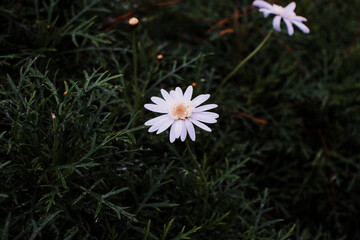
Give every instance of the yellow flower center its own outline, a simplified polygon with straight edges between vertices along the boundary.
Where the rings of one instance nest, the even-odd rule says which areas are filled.
[[[179,120],[184,120],[190,117],[192,109],[190,105],[186,103],[176,103],[178,104],[173,104],[170,109],[170,114],[174,119]]]

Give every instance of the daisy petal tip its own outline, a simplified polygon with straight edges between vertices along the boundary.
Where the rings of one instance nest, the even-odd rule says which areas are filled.
[[[255,0],[252,4],[252,5],[257,7],[260,8],[271,9],[272,7],[272,5],[265,1],[261,0]]]
[[[151,106],[151,104],[144,104],[144,108],[148,109],[146,110],[151,110],[148,108],[152,108],[148,106]]]
[[[264,1],[260,0],[257,0],[253,1],[252,5],[257,7],[261,7],[264,3]]]
[[[288,28],[288,35],[291,36],[294,34],[294,29],[292,28]]]
[[[280,16],[275,16],[273,20],[273,27],[276,31],[280,32],[281,30],[280,26],[281,18]]]
[[[169,137],[170,143],[173,143],[176,139],[177,138],[173,137],[171,133],[170,133]]]
[[[184,93],[184,98],[188,101],[190,101],[192,97],[193,92],[193,88],[190,84],[190,87],[189,85]]]

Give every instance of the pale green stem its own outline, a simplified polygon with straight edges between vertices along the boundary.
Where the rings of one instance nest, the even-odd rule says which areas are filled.
[[[193,163],[198,171],[202,179],[205,184],[206,188],[206,195],[208,195],[208,186],[206,178],[202,170],[200,165],[196,160],[196,158],[192,151],[188,141],[186,138],[186,141],[185,141],[187,149],[191,157],[191,159]]]
[[[219,90],[227,81],[229,79],[247,62],[249,60],[263,47],[270,37],[273,31],[273,29],[268,32],[268,33],[261,43],[258,45],[256,49],[255,49],[244,59],[233,69],[233,71],[224,78],[218,87]]]
[[[138,91],[138,87],[137,70],[137,48],[136,33],[136,29],[133,29],[132,34],[132,44],[133,62],[133,67],[134,81],[134,85],[136,92]]]
[[[54,141],[53,150],[53,161],[54,165],[57,165],[58,163],[58,148],[59,144],[58,133],[57,127],[56,116],[51,113],[52,120],[53,126]]]
[[[141,96],[138,85],[138,68],[137,49],[137,44],[136,33],[136,29],[134,28],[132,32],[132,44],[133,62],[133,72],[134,76],[133,77],[133,84],[135,95],[135,101],[133,109],[134,114],[137,110],[138,109]]]
[[[208,184],[206,178],[200,165],[196,160],[196,158],[192,151],[190,146],[189,143],[188,139],[185,140],[187,141],[185,141],[187,149],[191,157],[191,159],[196,168],[200,175],[204,184],[205,184],[205,196],[203,200],[204,201],[203,214],[203,218],[205,218],[205,213],[207,212],[208,204],[209,193]]]
[[[141,90],[141,95],[143,95],[145,93],[146,89],[152,78],[152,75],[159,70],[160,64],[160,62],[158,61],[156,66],[154,70],[148,78],[143,87],[142,92]]]

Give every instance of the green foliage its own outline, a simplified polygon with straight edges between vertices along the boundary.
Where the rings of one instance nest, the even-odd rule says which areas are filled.
[[[266,19],[251,5],[251,0],[235,1],[202,0],[198,1],[110,1],[29,0],[25,1],[1,1],[0,6],[0,25],[3,33],[0,37],[0,183],[0,239],[187,239],[303,239],[359,239],[360,190],[359,185],[360,107],[358,15],[360,1],[297,1],[296,14],[307,17],[311,33],[305,36],[297,29],[291,38],[285,32],[273,33],[262,49],[219,89],[219,84],[241,61],[257,47],[271,27],[271,19]],[[179,141],[169,144],[167,132],[158,135],[148,133],[143,123],[153,115],[141,107],[153,96],[158,96],[161,88],[169,90],[179,86],[183,88],[196,82],[195,93],[211,93],[211,102],[219,105],[219,122],[212,126],[212,132],[197,131],[197,139],[190,147],[201,166],[195,166],[185,144]],[[140,18],[140,25],[133,29],[126,23],[130,15]],[[233,28],[233,34],[224,34],[221,30]],[[283,6],[290,1],[273,1]],[[163,60],[155,58],[161,52]]]

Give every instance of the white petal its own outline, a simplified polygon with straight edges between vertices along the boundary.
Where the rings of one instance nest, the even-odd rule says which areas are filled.
[[[284,19],[285,24],[286,24],[289,36],[293,35],[294,31],[294,29],[292,25],[291,21],[290,21],[286,19]]]
[[[174,90],[171,90],[170,93],[169,93],[173,100],[177,100],[176,95]]]
[[[201,112],[205,111],[218,107],[218,105],[216,104],[209,104],[199,107],[195,108],[194,112]]]
[[[173,99],[167,91],[163,89],[161,89],[161,93],[166,102],[170,103],[173,102]]]
[[[174,120],[174,118],[173,120],[170,116],[166,121],[162,123],[160,127],[159,127],[157,132],[155,133],[159,134],[166,130],[167,129],[173,124]]]
[[[273,20],[273,27],[276,31],[280,32],[281,30],[280,25],[281,17],[279,16],[275,16]]]
[[[175,95],[177,99],[182,99],[183,97],[183,93],[180,87],[176,87],[175,91]]]
[[[296,16],[292,18],[293,21],[304,22],[305,22],[308,20],[304,17],[300,16]]]
[[[170,130],[169,139],[170,137],[170,142],[173,143],[174,142],[176,138],[175,137],[175,121],[174,124],[173,123]]]
[[[192,123],[206,131],[211,132],[211,129],[209,127],[202,123],[194,119],[190,118],[188,119],[190,119]]]
[[[257,6],[255,7],[270,9],[272,8],[272,5],[262,0],[257,0],[253,2],[252,5]]]
[[[210,95],[211,94],[204,94],[200,95],[193,99],[191,102],[192,107],[196,107],[204,102],[209,99]]]
[[[162,125],[160,122],[160,124],[158,123],[152,126],[147,130],[150,132],[154,132],[158,130]]]
[[[199,114],[209,117],[214,118],[218,118],[219,116],[219,114],[212,112],[199,112],[195,114]]]
[[[175,137],[176,139],[180,137],[182,130],[182,120],[176,120],[173,125],[174,125],[175,131]]]
[[[195,140],[195,131],[194,127],[192,123],[189,119],[187,119],[183,122],[185,122],[185,125],[190,137],[194,142]]]
[[[181,137],[181,141],[184,142],[186,138],[187,134],[187,130],[185,125],[185,121],[181,121],[182,125]]]
[[[155,125],[151,126],[148,130],[150,133],[153,132],[157,131],[160,126],[158,125]]]
[[[188,87],[185,92],[184,95],[185,100],[190,101],[192,96],[193,91],[193,87],[191,85],[189,86]]]
[[[169,116],[168,117],[163,119],[160,121],[159,121],[152,126],[150,127],[148,131],[150,132],[154,132],[158,130],[163,127],[164,127],[164,123],[166,125],[168,122],[172,120]]]
[[[294,2],[289,3],[284,9],[284,12],[293,12],[294,11],[296,7],[296,3]]]
[[[149,104],[145,104],[144,107],[149,110],[154,112],[161,113],[168,113],[168,108],[166,106],[162,105]]]
[[[162,115],[149,120],[148,121],[144,123],[144,125],[149,126],[150,126],[162,121],[163,120],[168,118],[170,117],[166,114],[164,115]]]
[[[166,101],[163,99],[159,97],[151,97],[151,102],[152,100],[155,104],[162,105],[167,105]]]
[[[293,24],[297,26],[302,32],[308,34],[310,31],[308,27],[304,24],[302,22],[294,21],[293,20]]]
[[[215,118],[211,117],[208,116],[203,114],[204,113],[194,113],[191,115],[191,119],[194,119],[202,122],[209,123],[215,123],[218,121]]]
[[[260,9],[259,11],[263,13],[265,18],[269,16],[269,14],[276,14],[274,11],[266,9]]]

